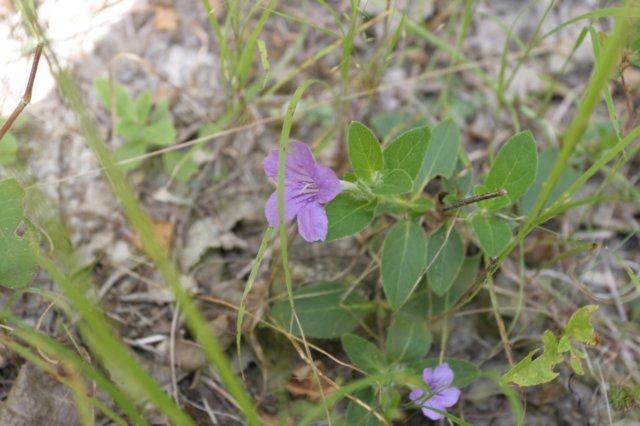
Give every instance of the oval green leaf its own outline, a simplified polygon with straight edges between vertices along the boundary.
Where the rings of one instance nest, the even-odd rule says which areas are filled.
[[[387,299],[393,308],[398,309],[409,297],[417,285],[425,267],[427,245],[423,229],[418,223],[405,220],[394,225],[385,238],[383,248],[381,260],[381,272],[383,288]]]
[[[458,275],[464,260],[464,246],[461,236],[455,227],[449,231],[449,226],[442,226],[433,234],[428,239],[428,264],[427,276],[433,292],[440,296],[446,293],[450,288]]]
[[[400,311],[395,314],[388,331],[386,339],[386,352],[389,365],[392,365],[403,362],[414,362],[423,358],[427,353],[431,345],[432,337],[423,318],[422,318]]]
[[[354,172],[357,176],[367,182],[371,182],[375,181],[377,175],[382,173],[383,165],[383,158],[381,146],[377,138],[371,130],[361,123],[357,122],[352,122],[348,130],[347,145],[348,143],[348,156]]]
[[[491,257],[497,257],[511,240],[512,234],[511,227],[507,221],[498,217],[488,217],[474,216],[471,221],[472,226],[478,238],[483,250]]]
[[[351,334],[347,334],[341,337],[343,347],[349,358],[356,367],[367,373],[372,374],[384,372],[386,365],[386,360],[384,354],[372,343],[356,335]]]
[[[23,207],[24,191],[15,179],[0,181],[0,285],[12,288],[24,287],[31,281],[36,267],[36,261],[28,242],[28,228],[24,235],[18,235],[18,228],[23,220]]]
[[[343,192],[326,205],[326,211],[328,219],[328,230],[325,242],[331,241],[358,233],[369,225],[373,218],[376,205],[376,201],[357,199]]]
[[[455,170],[460,142],[460,132],[458,127],[452,119],[449,118],[436,125],[433,129],[430,143],[414,185],[413,193],[420,193],[429,181],[438,175],[442,176],[446,178],[450,178]]]
[[[488,191],[496,191],[500,189],[505,189],[510,200],[514,202],[524,195],[531,186],[535,180],[537,169],[538,158],[537,154],[536,143],[532,135],[529,131],[524,131],[511,137],[499,152],[488,174],[485,184]],[[492,208],[492,200],[482,204],[486,208]]]
[[[294,291],[294,304],[298,318],[304,331],[305,337],[316,338],[336,338],[355,329],[369,311],[366,299],[353,291],[343,300],[344,293],[349,290],[348,286],[335,282],[321,282],[321,283],[302,288]],[[274,304],[271,308],[271,315],[282,325],[287,329],[291,328],[292,335],[301,336],[300,331],[296,324],[291,321],[291,308],[288,300],[283,300]]]
[[[393,170],[400,169],[405,171],[413,181],[415,179],[422,164],[430,142],[431,136],[431,130],[429,126],[423,126],[408,131],[395,138],[384,151],[384,167],[386,174]]]

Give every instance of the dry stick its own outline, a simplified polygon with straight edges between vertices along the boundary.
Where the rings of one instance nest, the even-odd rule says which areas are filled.
[[[17,118],[25,108],[31,102],[32,91],[38,66],[43,49],[43,45],[39,44],[36,48],[31,70],[26,89],[19,103],[0,130],[0,141],[4,136]]]
[[[489,199],[507,195],[507,192],[504,188],[499,190],[465,198],[459,201],[445,206],[441,208],[443,212],[460,208],[470,204],[482,201]]]

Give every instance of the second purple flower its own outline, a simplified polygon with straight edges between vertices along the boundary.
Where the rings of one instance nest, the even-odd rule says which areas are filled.
[[[342,189],[340,181],[332,170],[322,165],[317,164],[309,147],[301,142],[290,142],[285,162],[284,207],[284,222],[289,222],[297,216],[298,228],[300,234],[307,242],[322,241],[326,238],[328,227],[328,222],[325,210],[323,205],[335,198]],[[265,215],[270,226],[278,228],[278,213],[277,190],[269,198],[265,206]],[[273,150],[263,161],[263,165],[266,175],[277,181],[278,169],[278,150]]]

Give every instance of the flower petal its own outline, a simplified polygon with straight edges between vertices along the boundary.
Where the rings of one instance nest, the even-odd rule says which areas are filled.
[[[444,415],[431,410],[429,408],[423,407],[422,410],[423,414],[427,417],[432,420],[438,420],[444,418]],[[440,409],[439,407],[435,407],[433,408]],[[441,411],[447,411],[442,409],[441,409]]]
[[[277,180],[278,168],[279,150],[272,150],[262,162],[264,171],[267,176],[273,178],[271,179]]]
[[[328,221],[325,210],[320,204],[311,202],[307,204],[298,211],[298,227],[300,235],[308,242],[320,241],[324,241],[326,238],[328,227]]]
[[[458,388],[452,387],[453,388],[448,388],[439,392],[429,399],[428,403],[432,406],[437,408],[439,407],[443,407],[442,409],[453,406],[457,403],[460,396],[461,392]]]
[[[279,225],[278,210],[277,191],[274,191],[269,198],[265,206],[265,215],[270,226],[277,229],[278,225]],[[284,216],[285,223],[290,222],[296,215],[301,208],[301,204],[287,196],[289,195],[287,190],[285,187],[285,207]]]
[[[424,395],[424,391],[421,389],[415,389],[410,392],[409,397],[411,401],[415,401],[419,399]]]
[[[453,381],[454,377],[454,373],[449,366],[448,363],[443,363],[435,368],[429,381],[425,380],[425,381],[431,388],[434,392],[438,392],[441,389],[449,387]]]
[[[318,202],[323,204],[330,201],[338,195],[342,190],[342,184],[332,169],[322,165],[317,165],[315,170],[314,179],[316,185],[318,189]]]
[[[310,148],[305,143],[293,141],[289,143],[287,155],[285,161],[285,180],[299,182],[303,181],[308,183],[311,182],[311,178],[315,171],[316,163]],[[278,170],[279,150],[272,150],[263,161],[263,167],[266,175],[277,181]]]

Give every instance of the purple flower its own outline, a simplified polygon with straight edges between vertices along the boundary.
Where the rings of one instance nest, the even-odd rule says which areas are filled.
[[[444,415],[432,410],[435,409],[443,411],[457,403],[461,392],[457,387],[451,387],[454,378],[454,374],[446,362],[438,366],[434,369],[430,368],[425,368],[422,375],[424,381],[429,388],[429,392],[422,389],[415,389],[410,393],[409,398],[419,406],[421,407],[424,415],[433,420],[443,419]]]
[[[323,205],[333,199],[342,189],[340,181],[332,170],[322,165],[317,164],[308,146],[301,142],[290,142],[285,162],[284,205],[284,220],[288,223],[297,215],[298,228],[302,237],[309,242],[325,240],[328,227],[328,221]],[[265,214],[270,226],[278,228],[278,211],[277,190],[269,198],[265,206]],[[278,169],[278,150],[273,150],[263,161],[263,165],[266,175],[277,181]]]

